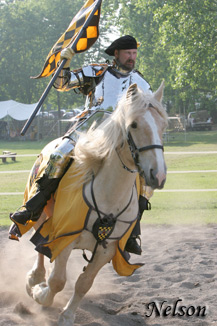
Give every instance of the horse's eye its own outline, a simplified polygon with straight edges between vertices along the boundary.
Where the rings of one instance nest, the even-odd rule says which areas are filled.
[[[132,128],[135,129],[137,128],[137,124],[134,120],[131,125]]]

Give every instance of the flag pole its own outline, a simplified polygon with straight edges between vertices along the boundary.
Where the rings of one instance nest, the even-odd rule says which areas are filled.
[[[30,126],[32,122],[42,105],[46,98],[54,83],[59,75],[60,72],[65,64],[67,60],[68,59],[63,59],[60,65],[56,71],[55,74],[50,81],[47,86],[39,100],[34,110],[22,129],[20,134],[23,136],[24,136]]]
[[[52,78],[48,84],[42,95],[39,100],[35,108],[30,117],[25,124],[20,134],[23,136],[24,136],[30,126],[32,122],[42,105],[46,98],[54,83],[59,75],[65,64],[67,60],[68,59],[63,59],[60,64]],[[98,9],[100,4],[103,1],[101,0],[96,1],[95,7],[88,17],[81,29],[78,33],[70,47],[71,48],[75,47],[81,36],[84,30],[88,25],[93,16]]]

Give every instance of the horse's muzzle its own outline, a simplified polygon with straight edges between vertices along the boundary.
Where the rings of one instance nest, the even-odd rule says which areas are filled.
[[[154,189],[161,189],[163,188],[166,181],[166,169],[165,167],[165,171],[162,171],[151,169],[150,170],[149,176],[146,181],[148,185],[152,187]]]

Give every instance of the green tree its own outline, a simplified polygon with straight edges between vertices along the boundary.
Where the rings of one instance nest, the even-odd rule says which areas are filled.
[[[68,26],[71,20],[83,4],[82,0],[73,0],[73,7],[71,1],[66,0],[63,7],[57,0],[36,1],[32,0],[24,0],[8,3],[3,6],[0,13],[1,20],[0,27],[0,68],[2,75],[6,77],[1,80],[0,89],[1,91],[0,100],[14,99],[21,102],[28,103],[36,102],[39,98],[49,81],[49,78],[37,80],[30,79],[30,76],[34,76],[38,75],[42,68],[48,53],[51,48]],[[82,65],[84,60],[84,54],[74,56],[73,64],[76,68]],[[57,93],[54,89],[49,97],[49,102],[57,103]],[[65,97],[60,95],[63,104],[69,103],[67,93]]]
[[[72,19],[85,2],[84,0],[66,0],[62,3],[57,0],[41,0],[35,1],[33,0],[1,1],[0,22],[0,70],[5,79],[1,79],[0,88],[0,101],[11,99],[26,103],[30,103],[37,102],[49,81],[49,77],[37,80],[30,79],[30,76],[35,76],[39,74],[42,68],[46,58],[51,48],[68,26]],[[112,33],[110,32],[115,28],[110,21],[111,17],[110,13],[115,13],[118,6],[118,1],[109,0],[103,1],[102,6],[100,24],[100,36],[94,46],[84,53],[74,56],[71,65],[72,70],[78,68],[85,64],[93,62],[105,62],[108,58],[104,52],[105,46],[108,45]],[[80,106],[84,104],[84,98],[82,94],[78,95],[73,92],[60,93],[52,88],[44,104],[52,104],[52,109],[56,109],[59,101],[61,107],[69,108]]]
[[[217,41],[216,37],[217,33],[217,2],[214,0],[204,0],[206,1],[194,0],[190,1],[186,0],[179,1],[175,0],[144,0],[126,1],[122,0],[120,3],[120,15],[117,21],[120,27],[122,33],[130,33],[136,37],[141,43],[138,60],[138,66],[140,70],[150,82],[154,90],[158,86],[161,79],[165,79],[166,85],[165,99],[170,110],[175,110],[179,112],[187,108],[189,110],[195,109],[195,103],[204,103],[208,95],[209,101],[209,108],[214,108],[216,104],[216,51]]]
[[[154,91],[163,79],[166,83],[165,94],[164,98],[169,112],[182,112],[195,109],[195,103],[201,103],[201,107],[216,111],[217,91],[216,75],[217,17],[217,0],[211,0],[126,0],[103,0],[102,5],[100,24],[100,36],[94,46],[86,52],[75,56],[72,61],[71,68],[77,68],[85,64],[93,62],[104,62],[109,58],[104,52],[105,47],[118,35],[130,34],[136,37],[141,44],[138,50],[137,68],[150,83]],[[38,75],[41,70],[47,55],[53,45],[68,26],[72,18],[83,5],[86,0],[66,0],[62,2],[55,0],[15,0],[1,0],[0,23],[0,69],[2,77],[0,84],[0,100],[12,99],[26,103],[32,103],[38,101],[50,78],[34,80],[28,77]],[[61,107],[69,108],[79,106],[84,103],[84,98],[72,92],[58,94]],[[46,103],[50,103],[53,107],[57,107],[57,93],[54,88],[49,94]]]
[[[212,0],[198,1],[200,0],[187,1],[185,0],[178,2],[174,0],[169,0],[164,2],[164,6],[156,11],[155,18],[158,22],[162,39],[162,43],[163,47],[168,49],[169,53],[170,66],[172,67],[174,77],[173,84],[174,88],[195,96],[195,102],[199,102],[203,106],[207,99],[213,99],[213,101],[209,101],[210,107],[214,107],[216,99],[217,83],[216,74],[217,76],[217,59],[216,55],[217,47],[217,2]]]

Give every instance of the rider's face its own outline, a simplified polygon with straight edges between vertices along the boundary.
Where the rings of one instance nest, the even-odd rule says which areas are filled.
[[[130,71],[134,68],[136,60],[137,54],[137,49],[127,49],[125,50],[115,50],[114,55],[115,53],[115,58],[118,59],[118,60],[122,67],[123,67],[127,70]]]

